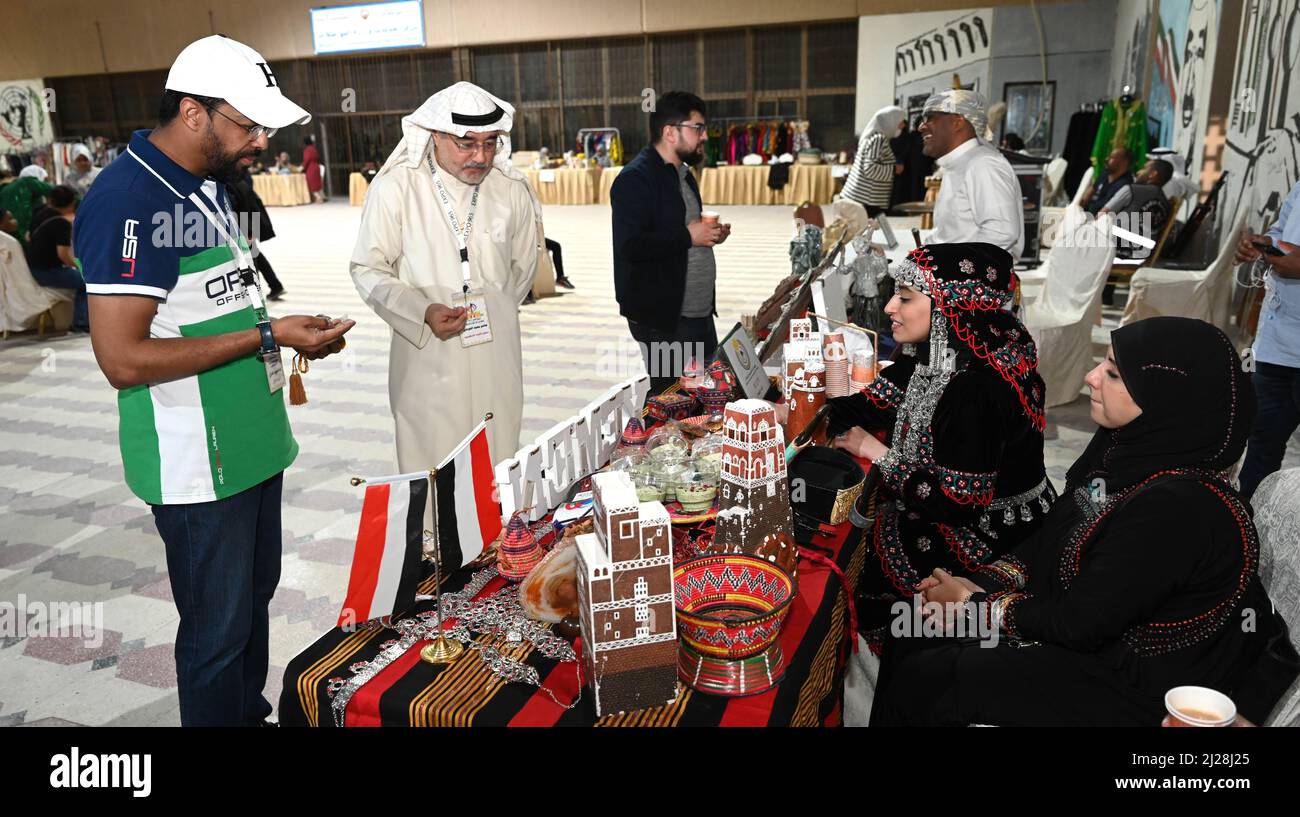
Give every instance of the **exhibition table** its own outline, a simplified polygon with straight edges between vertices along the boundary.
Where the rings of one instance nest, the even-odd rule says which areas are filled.
[[[365,176],[362,173],[354,172],[349,175],[349,201],[351,206],[361,206],[364,202],[364,200],[369,184]]]
[[[311,204],[311,196],[308,188],[305,174],[258,174],[252,176],[254,190],[266,206],[291,206]]]
[[[524,683],[507,683],[490,672],[476,650],[467,650],[450,665],[431,665],[420,660],[419,651],[429,642],[421,640],[354,693],[346,705],[344,720],[346,726],[812,726],[841,724],[844,678],[850,645],[857,635],[850,631],[847,587],[855,586],[863,569],[868,544],[866,532],[845,522],[826,535],[814,537],[811,548],[836,564],[844,574],[844,580],[824,562],[800,558],[797,592],[779,640],[788,665],[783,681],[771,691],[749,697],[727,698],[705,694],[683,687],[674,704],[597,718],[589,689],[574,708],[566,710],[540,688]],[[281,726],[337,726],[328,691],[331,679],[351,678],[350,666],[375,658],[385,644],[398,636],[392,629],[378,627],[347,632],[337,628],[322,636],[287,665],[279,708]],[[579,663],[557,661],[540,656],[529,642],[501,651],[536,668],[543,685],[561,702],[568,704],[579,693]],[[460,590],[479,567],[472,565],[447,577],[443,591]],[[479,599],[504,587],[504,580],[496,576],[479,595]],[[431,566],[419,588],[421,594],[433,593]],[[418,602],[408,616],[434,609],[434,601]]]
[[[603,169],[600,177],[599,186],[596,203],[606,205],[610,205],[610,192],[614,182],[623,167],[620,166]]]
[[[573,169],[562,168],[551,170],[522,169],[522,172],[529,181],[537,195],[539,202],[544,205],[578,205],[591,204],[596,201],[602,172],[600,168],[582,169]]]
[[[796,206],[806,201],[816,204],[829,204],[835,191],[830,165],[807,165],[791,164],[789,172],[789,180],[783,188],[775,190],[767,186],[770,169],[768,165],[743,165],[723,166],[703,169],[700,179],[700,193],[705,205],[787,205]]]

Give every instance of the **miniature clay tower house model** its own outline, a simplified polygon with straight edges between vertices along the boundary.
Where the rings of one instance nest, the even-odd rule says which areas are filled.
[[[793,342],[798,341],[809,341],[814,339],[814,333],[812,327],[812,320],[808,318],[796,318],[790,320],[789,329],[789,341]]]
[[[788,493],[784,435],[771,405],[761,400],[745,399],[727,405],[724,412],[724,441],[718,517],[712,550],[717,553],[740,553],[777,561],[771,550],[774,539],[782,539],[793,546],[791,511]]]
[[[658,706],[675,701],[677,694],[677,637],[674,606],[672,547],[669,515],[661,502],[638,503],[634,482],[626,472],[602,472],[592,478],[595,532],[577,537],[577,574],[584,674],[592,690],[597,716]]]

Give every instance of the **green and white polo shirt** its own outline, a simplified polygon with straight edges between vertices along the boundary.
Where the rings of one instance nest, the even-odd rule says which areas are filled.
[[[128,151],[102,172],[79,209],[74,222],[74,251],[91,296],[146,296],[159,301],[150,331],[153,338],[202,337],[250,329],[256,324],[253,306],[239,281],[237,258],[222,236],[189,197],[194,194],[224,222],[231,222],[224,187],[213,180],[193,176],[147,140],[148,131],[134,132]],[[295,459],[298,448],[288,424],[283,391],[270,392],[263,363],[251,354],[193,376],[124,389],[119,392],[119,433],[126,480],[133,492],[149,504],[189,504],[228,498],[281,472]],[[242,234],[237,240],[246,253],[248,246]]]

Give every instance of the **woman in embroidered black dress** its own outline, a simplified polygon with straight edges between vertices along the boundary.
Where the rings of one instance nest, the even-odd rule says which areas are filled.
[[[1277,698],[1257,695],[1251,668],[1277,623],[1257,574],[1258,544],[1248,508],[1224,475],[1242,454],[1255,410],[1250,379],[1227,336],[1209,324],[1188,318],[1158,317],[1113,331],[1111,353],[1086,379],[1092,390],[1092,417],[1101,427],[1068,474],[1066,491],[1037,535],[968,580],[939,573],[923,582],[927,600],[946,604],[976,602],[959,608],[999,634],[995,646],[943,639],[901,638],[893,641],[883,663],[872,715],[873,724],[1071,724],[1156,725],[1163,719],[1163,693],[1178,685],[1210,686],[1231,695],[1247,717],[1263,719]]]
[[[836,446],[873,460],[881,475],[881,490],[868,560],[857,595],[860,629],[874,648],[881,644],[894,601],[910,598],[916,585],[938,568],[965,574],[1005,553],[1037,529],[1056,495],[1045,474],[1043,452],[1043,382],[1036,372],[1036,349],[1028,331],[1007,309],[1015,284],[1011,255],[991,244],[931,244],[917,249],[890,272],[899,289],[886,308],[903,353],[873,381],[865,393],[833,399],[828,431]],[[871,433],[888,432],[887,443],[880,443]]]

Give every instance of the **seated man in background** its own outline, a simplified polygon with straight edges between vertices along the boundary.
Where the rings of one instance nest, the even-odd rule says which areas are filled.
[[[0,209],[0,232],[16,237],[19,229],[17,221],[13,214],[9,211],[4,209]]]
[[[27,260],[33,277],[42,287],[76,290],[72,327],[74,331],[89,331],[87,294],[84,280],[72,253],[72,225],[77,203],[76,194],[71,188],[61,185],[54,188],[46,197],[53,214],[43,220],[33,229],[27,252]]]
[[[1169,162],[1161,159],[1150,159],[1137,176],[1134,183],[1120,190],[1100,209],[1099,214],[1112,213],[1117,215],[1116,225],[1157,242],[1167,222],[1173,215],[1171,203],[1162,189],[1172,177],[1173,167]],[[1148,257],[1153,249],[1137,246],[1128,241],[1119,241],[1116,257],[1128,259],[1140,259]],[[1107,284],[1103,291],[1103,304],[1113,305],[1115,284]]]
[[[1114,149],[1107,158],[1101,175],[1095,179],[1094,184],[1081,201],[1081,205],[1086,212],[1095,215],[1118,193],[1134,183],[1134,177],[1131,171],[1133,157],[1130,151],[1123,147]]]
[[[1162,189],[1172,177],[1173,169],[1169,162],[1161,159],[1151,159],[1137,175],[1134,183],[1120,190],[1106,202],[1098,213],[1117,213],[1119,226],[1124,227],[1127,215],[1127,229],[1141,233],[1145,237],[1157,240],[1169,218],[1173,215],[1171,203]],[[1122,257],[1145,257],[1145,248],[1135,251],[1122,243],[1118,254]]]

